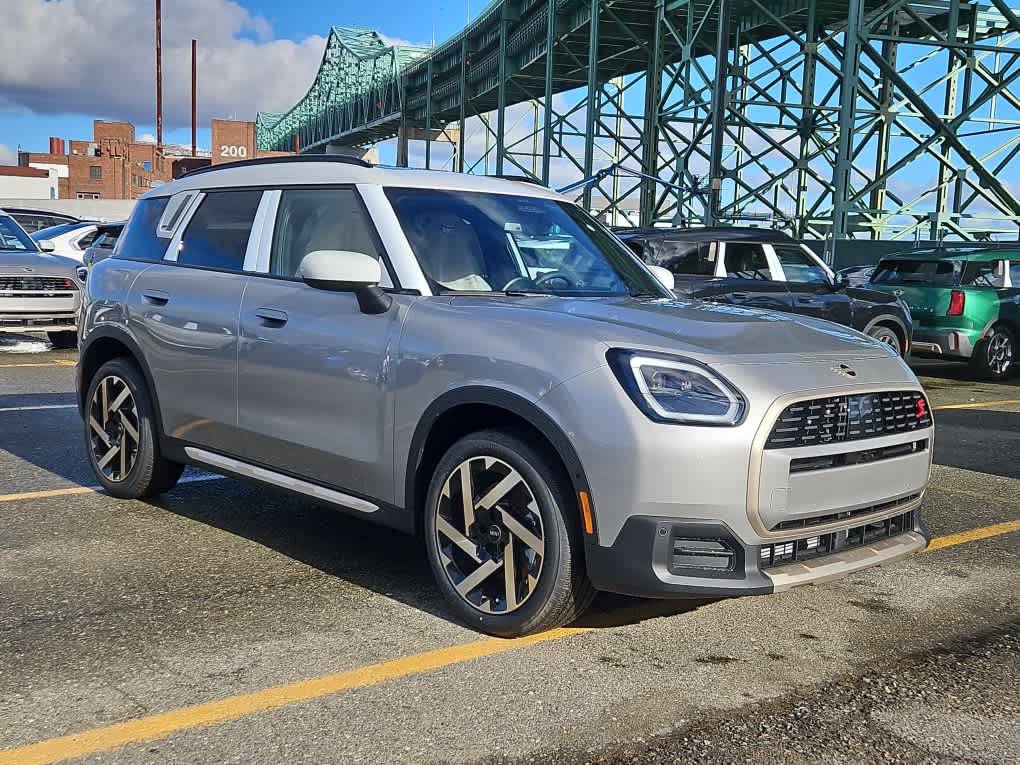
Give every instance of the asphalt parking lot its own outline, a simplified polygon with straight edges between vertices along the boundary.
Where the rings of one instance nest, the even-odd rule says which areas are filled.
[[[646,762],[771,760],[797,762],[941,761],[1004,762],[1020,752],[1020,638],[1020,376],[1005,384],[973,382],[963,366],[917,363],[937,418],[934,474],[923,510],[936,540],[925,554],[836,582],[759,598],[661,603],[601,595],[582,623],[514,642],[489,639],[449,621],[416,541],[260,487],[195,473],[158,503],[117,502],[93,490],[73,401],[73,353],[46,350],[46,344],[0,339],[0,765],[57,762],[487,762]]]

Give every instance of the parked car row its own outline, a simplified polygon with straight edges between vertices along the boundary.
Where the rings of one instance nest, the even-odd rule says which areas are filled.
[[[901,355],[909,354],[913,324],[907,306],[894,295],[851,286],[804,245],[781,232],[750,228],[719,227],[678,229],[624,229],[616,232],[645,263],[664,267],[674,275],[676,296],[698,298],[726,304],[790,312],[823,319],[852,327],[888,345]]]
[[[76,273],[76,261],[39,250],[37,244],[6,211],[0,210],[0,332],[45,332],[56,347],[69,348],[76,344],[76,327],[81,301],[81,286]]]

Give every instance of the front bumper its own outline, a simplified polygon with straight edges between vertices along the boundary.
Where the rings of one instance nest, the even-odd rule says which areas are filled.
[[[661,598],[698,596],[711,597],[769,594],[806,584],[819,583],[843,577],[860,570],[895,561],[926,548],[930,535],[916,509],[887,518],[825,535],[792,537],[779,542],[751,546],[741,541],[723,522],[640,516],[631,516],[612,546],[589,546],[586,551],[589,576],[595,588],[632,596]],[[820,538],[831,536],[831,549],[817,553]],[[777,559],[777,549],[785,551],[781,559]]]
[[[922,356],[954,357],[968,359],[973,355],[976,340],[971,333],[959,330],[945,329],[933,330],[915,329],[913,337],[912,354]]]

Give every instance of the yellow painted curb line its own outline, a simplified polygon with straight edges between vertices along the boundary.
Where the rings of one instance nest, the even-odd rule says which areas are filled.
[[[140,718],[0,752],[0,765],[44,765],[62,760],[111,750],[126,744],[163,738],[177,731],[218,723],[347,690],[364,687],[518,649],[539,643],[557,640],[590,631],[586,628],[561,628],[511,640],[488,639],[440,649],[335,674],[296,682],[259,691]]]

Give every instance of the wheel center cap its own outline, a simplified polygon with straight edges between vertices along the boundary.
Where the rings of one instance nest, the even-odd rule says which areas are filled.
[[[492,543],[497,543],[501,541],[503,537],[503,530],[497,525],[491,525],[487,531],[488,540]]]

